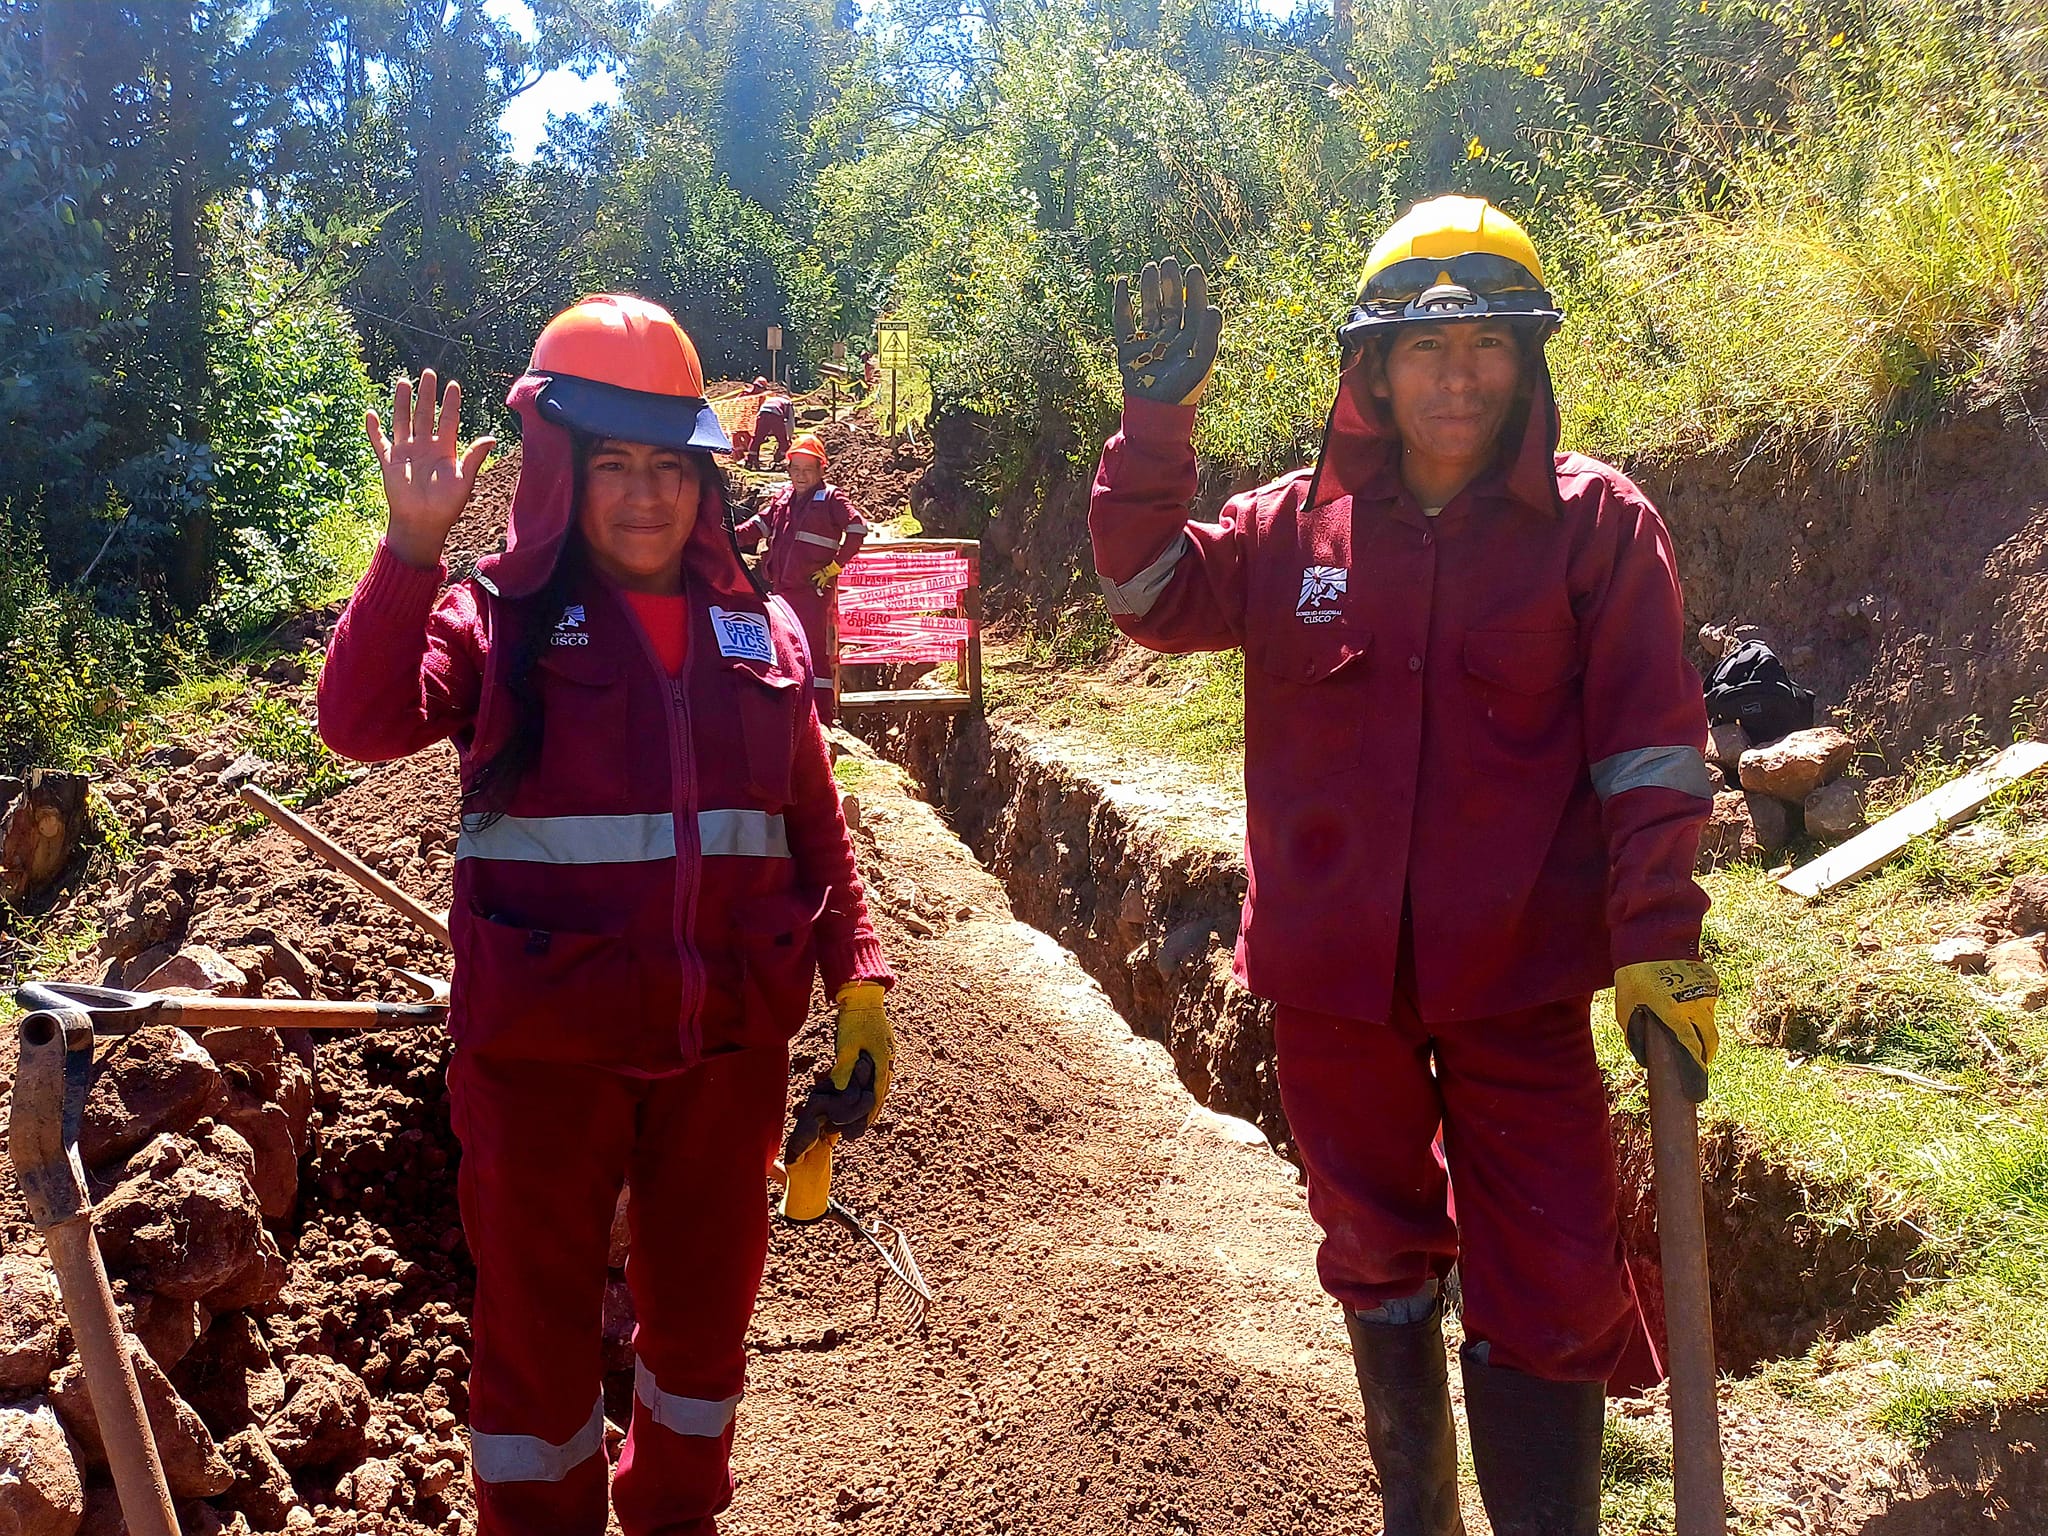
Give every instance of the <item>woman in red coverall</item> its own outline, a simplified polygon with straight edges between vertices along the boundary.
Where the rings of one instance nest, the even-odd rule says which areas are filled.
[[[507,402],[523,421],[523,456],[505,551],[442,594],[441,550],[491,442],[458,449],[459,386],[398,385],[389,439],[370,413],[389,508],[387,535],[337,627],[319,690],[320,732],[332,748],[357,760],[392,760],[449,737],[459,750],[463,809],[453,901],[452,1091],[463,1221],[476,1269],[470,1414],[479,1529],[486,1536],[599,1535],[607,1526],[600,1318],[610,1223],[621,1184],[631,1182],[629,1279],[637,1314],[634,1408],[611,1494],[626,1533],[710,1533],[731,1496],[729,1450],[744,1377],[744,1335],[766,1257],[766,1177],[784,1104],[788,1041],[803,1023],[817,971],[838,1001],[840,1063],[811,1106],[842,1131],[864,1128],[886,1092],[893,1048],[881,1001],[890,977],[870,924],[790,614],[752,586],[731,540],[724,480],[710,455],[729,446],[706,402],[695,347],[665,309],[633,297],[588,298],[549,323]]]
[[[785,599],[802,624],[812,657],[814,697],[820,717],[829,724],[836,716],[831,618],[835,579],[863,546],[869,526],[838,487],[826,484],[827,452],[818,436],[806,432],[789,447],[786,461],[789,480],[761,512],[739,524],[735,533],[741,548],[750,552],[766,540],[767,548],[763,571],[771,591]]]
[[[1680,593],[1664,526],[1643,493],[1612,467],[1557,449],[1558,421],[1544,347],[1562,319],[1523,229],[1480,199],[1447,196],[1417,206],[1369,253],[1320,462],[1231,501],[1216,524],[1186,520],[1197,477],[1190,433],[1222,325],[1200,269],[1147,268],[1136,314],[1120,279],[1116,325],[1125,392],[1122,431],[1105,446],[1089,512],[1096,564],[1118,627],[1159,651],[1244,648],[1248,889],[1235,964],[1243,985],[1274,1002],[1277,1082],[1324,1239],[1319,1276],[1345,1309],[1390,1536],[1443,1536],[1463,1530],[1442,1327],[1442,1285],[1455,1260],[1461,1275],[1465,1400],[1480,1491],[1497,1536],[1597,1536],[1604,1391],[1638,1322],[1617,1226],[1614,1153],[1589,1023],[1592,996],[1612,980],[1624,1022],[1662,1021],[1689,1051],[1703,1096],[1717,986],[1698,949],[1706,898],[1691,879],[1699,830],[1712,802],[1700,681],[1683,657]]]

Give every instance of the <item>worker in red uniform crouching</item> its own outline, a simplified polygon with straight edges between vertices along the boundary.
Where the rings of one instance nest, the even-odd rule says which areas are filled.
[[[763,397],[751,436],[744,445],[745,464],[750,470],[759,467],[759,457],[763,444],[772,438],[776,445],[769,455],[770,467],[787,454],[794,428],[794,406],[787,393],[772,389],[766,377],[756,376],[745,393]]]
[[[607,1483],[624,1532],[709,1535],[732,1493],[728,1454],[744,1385],[744,1337],[767,1251],[766,1185],[785,1099],[789,1040],[803,1024],[817,971],[838,1001],[839,1062],[807,1106],[829,1131],[863,1129],[886,1091],[893,1047],[882,1001],[890,976],[872,929],[808,685],[803,639],[785,607],[753,587],[730,537],[725,484],[711,454],[726,449],[690,340],[664,309],[633,297],[588,298],[549,323],[507,402],[523,421],[523,456],[505,551],[442,594],[441,552],[491,441],[458,447],[459,386],[397,385],[390,435],[369,415],[390,511],[386,536],[337,627],[319,690],[320,732],[334,750],[362,761],[394,759],[450,737],[459,751],[463,814],[454,876],[451,1086],[464,1228],[477,1270],[469,1425],[482,1536],[599,1536],[607,1524]],[[632,1419],[614,1476],[604,1450],[600,1317],[614,1204],[631,1185],[628,1278],[637,1313]]]
[[[1700,680],[1683,658],[1680,593],[1667,532],[1643,492],[1610,466],[1557,449],[1558,419],[1544,347],[1562,320],[1524,230],[1483,200],[1446,196],[1417,206],[1374,244],[1342,343],[1341,373],[1320,462],[1230,501],[1216,524],[1186,520],[1197,477],[1190,434],[1222,325],[1199,268],[1147,267],[1136,308],[1119,279],[1115,319],[1125,391],[1121,432],[1104,447],[1089,513],[1096,563],[1117,626],[1162,652],[1244,648],[1248,877],[1235,968],[1245,987],[1274,1002],[1277,1083],[1323,1237],[1318,1273],[1345,1310],[1390,1536],[1462,1532],[1442,1318],[1446,1276],[1460,1268],[1465,1400],[1479,1490],[1497,1536],[1596,1536],[1605,1387],[1639,1323],[1617,1225],[1615,1156],[1588,1017],[1594,993],[1613,982],[1621,1019],[1672,1029],[1704,1095],[1718,983],[1698,952],[1706,899],[1692,878],[1698,834],[1712,801]]]
[[[770,590],[785,600],[801,621],[814,667],[812,683],[819,718],[830,724],[836,716],[833,664],[832,611],[836,578],[863,546],[869,527],[842,490],[824,482],[829,458],[818,436],[805,432],[790,446],[787,456],[788,484],[778,491],[762,511],[737,525],[736,534],[741,548],[751,552],[765,540],[767,547],[762,568]]]

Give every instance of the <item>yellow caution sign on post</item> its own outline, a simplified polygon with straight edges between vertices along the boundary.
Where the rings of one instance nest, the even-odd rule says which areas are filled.
[[[913,364],[913,346],[910,325],[907,321],[882,320],[877,322],[877,363],[880,370],[891,372],[908,370]]]

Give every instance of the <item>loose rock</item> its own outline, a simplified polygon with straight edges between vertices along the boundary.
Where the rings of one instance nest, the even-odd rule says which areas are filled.
[[[0,1407],[0,1530],[15,1536],[73,1536],[85,1511],[82,1481],[62,1426],[48,1401],[38,1396],[18,1405]]]
[[[1707,756],[1709,762],[1725,770],[1735,771],[1744,753],[1752,748],[1748,733],[1739,722],[1726,722],[1711,726]]]
[[[221,1075],[211,1056],[184,1031],[171,1025],[150,1025],[112,1043],[96,1061],[80,1135],[80,1154],[88,1167],[99,1168],[136,1152],[161,1133],[186,1131],[198,1121],[221,1092]]]
[[[293,1355],[284,1368],[287,1396],[284,1407],[264,1425],[265,1433],[280,1462],[293,1469],[317,1466],[349,1468],[363,1460],[372,1405],[370,1393],[358,1376],[339,1362],[317,1354]]]
[[[1799,804],[1820,786],[1838,777],[1855,755],[1855,743],[1847,734],[1835,728],[1825,727],[1795,732],[1768,745],[1755,747],[1741,756],[1738,775],[1743,789]]]
[[[1696,871],[1701,873],[1757,852],[1758,841],[1747,798],[1741,791],[1724,791],[1716,795],[1708,822],[1701,833]]]
[[[243,1513],[258,1531],[283,1530],[293,1511],[302,1506],[289,1474],[260,1430],[252,1427],[233,1436],[221,1445],[222,1456],[235,1474],[235,1483],[226,1500],[230,1507]]]
[[[208,1498],[227,1490],[234,1477],[201,1417],[182,1399],[139,1341],[129,1335],[127,1343],[149,1423],[172,1495],[182,1499]],[[74,1361],[56,1374],[50,1393],[58,1415],[79,1445],[80,1454],[88,1465],[105,1466],[106,1453],[85,1381],[83,1362]]]
[[[1981,935],[1959,934],[1931,945],[1927,954],[1933,962],[1963,974],[1978,974],[1987,970],[1989,945]]]
[[[1978,920],[1995,933],[2022,934],[2040,933],[2048,929],[2048,875],[2030,874],[2017,877],[2003,897],[1984,910]]]
[[[246,1172],[185,1136],[165,1133],[128,1161],[117,1189],[99,1205],[95,1219],[108,1269],[126,1275],[140,1288],[183,1299],[204,1300],[262,1263],[265,1247],[276,1256],[276,1245],[262,1225],[260,1209]]]
[[[0,1257],[0,1390],[41,1392],[59,1361],[61,1309],[54,1275],[45,1261],[25,1255],[17,1254]]]
[[[211,947],[203,944],[190,944],[179,950],[172,958],[145,977],[134,990],[157,991],[179,989],[205,995],[244,997],[252,991],[247,973]]]
[[[1862,830],[1866,824],[1865,806],[1860,788],[1849,780],[1840,780],[1816,788],[1803,803],[1804,824],[1810,835],[1838,839],[1849,837]]]
[[[220,1318],[173,1375],[182,1394],[216,1434],[231,1435],[271,1419],[286,1400],[286,1384],[257,1321],[244,1313]]]
[[[1799,807],[1767,794],[1749,793],[1744,795],[1745,805],[1752,828],[1756,847],[1764,853],[1774,854],[1789,846],[1801,833]]]

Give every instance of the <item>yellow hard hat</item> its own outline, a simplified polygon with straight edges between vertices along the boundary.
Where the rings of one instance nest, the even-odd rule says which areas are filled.
[[[1495,318],[1540,325],[1546,338],[1560,325],[1563,313],[1544,284],[1543,269],[1532,241],[1517,221],[1482,198],[1449,194],[1421,202],[1397,220],[1372,246],[1363,272],[1356,307],[1338,333],[1347,348],[1377,328],[1406,323]]]

